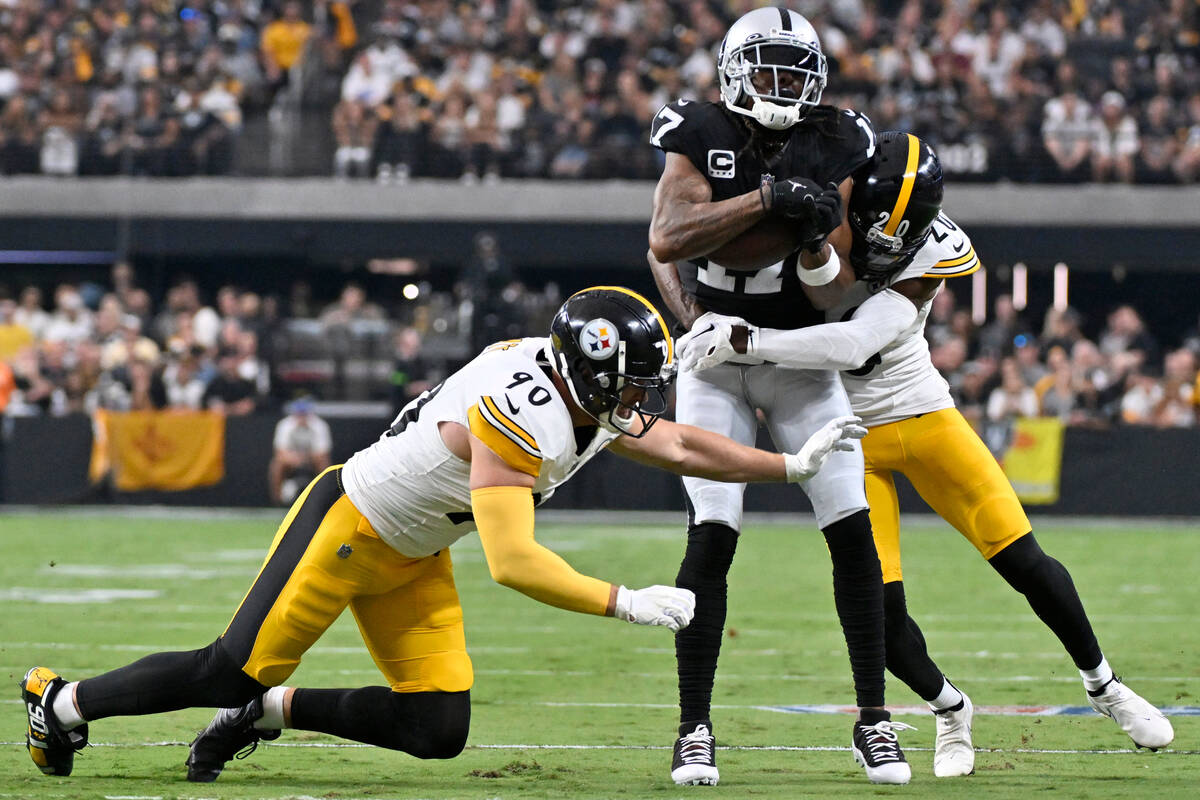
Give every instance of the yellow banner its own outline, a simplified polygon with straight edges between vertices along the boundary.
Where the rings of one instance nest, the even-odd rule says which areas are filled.
[[[216,484],[224,478],[224,455],[225,421],[223,415],[206,411],[148,411],[118,412],[99,410],[93,416],[94,437],[89,476],[94,483],[111,474],[115,488],[121,491],[135,491],[148,489],[181,490]]]
[[[1052,504],[1058,501],[1061,468],[1064,424],[1057,417],[1018,418],[1014,424],[1012,442],[1001,461],[1002,466],[1020,500],[1027,504]]]

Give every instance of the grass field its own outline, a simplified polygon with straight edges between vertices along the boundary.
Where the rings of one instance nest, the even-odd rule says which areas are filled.
[[[976,715],[977,772],[969,778],[938,780],[931,775],[934,722],[927,712],[896,715],[919,729],[901,735],[915,775],[909,787],[873,787],[854,764],[847,748],[852,717],[842,713],[790,713],[784,707],[852,703],[849,668],[831,600],[828,554],[812,525],[748,524],[732,571],[729,625],[714,697],[722,783],[717,787],[675,787],[667,776],[676,719],[673,647],[670,633],[550,609],[490,582],[476,537],[470,535],[452,549],[476,675],[472,732],[466,752],[452,761],[430,762],[294,730],[230,766],[215,785],[195,785],[183,780],[187,743],[212,715],[208,710],[99,721],[70,778],[52,779],[39,775],[23,750],[24,715],[16,685],[27,667],[42,662],[70,678],[89,676],[157,650],[201,647],[220,633],[258,567],[278,517],[255,515],[207,518],[182,512],[127,515],[99,512],[0,516],[0,673],[11,687],[0,702],[0,800],[7,798],[441,798],[784,798],[901,795],[924,798],[1200,798],[1200,717],[1173,715],[1177,739],[1169,752],[1138,752],[1112,722],[1097,715]],[[1200,635],[1194,611],[1200,604],[1200,525],[1038,524],[1041,544],[1071,569],[1109,660],[1130,685],[1160,707],[1200,707]],[[912,613],[924,626],[934,658],[979,706],[1084,706],[1078,674],[1053,637],[962,539],[942,523],[919,521],[905,532],[906,581]],[[682,550],[680,525],[623,518],[609,524],[560,517],[539,527],[539,538],[585,572],[633,586],[672,581]],[[289,684],[317,687],[360,686],[380,681],[348,617],[318,642]],[[889,705],[918,706],[915,694],[891,680]]]

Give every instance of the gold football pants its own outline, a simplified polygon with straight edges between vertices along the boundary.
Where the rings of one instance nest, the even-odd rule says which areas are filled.
[[[246,674],[267,686],[279,685],[293,673],[301,658],[348,605],[353,613],[367,649],[394,692],[456,692],[470,689],[474,675],[466,650],[461,610],[448,549],[420,559],[403,556],[380,539],[367,520],[341,491],[339,466],[331,467],[314,479],[292,505],[279,528],[261,570],[221,638]]]
[[[898,499],[892,474],[896,472],[905,475],[930,507],[964,536],[988,559],[1031,530],[1031,525],[1015,493],[996,460],[957,409],[951,408],[872,428],[862,442],[866,469],[866,491],[870,509],[870,517],[885,583],[902,580]]]

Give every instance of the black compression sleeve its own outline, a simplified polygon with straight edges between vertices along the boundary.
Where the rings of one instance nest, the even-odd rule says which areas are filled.
[[[218,640],[199,650],[152,654],[128,665],[80,682],[77,689],[76,698],[81,714],[89,721],[107,717],[157,713],[192,707],[238,707],[266,691],[265,687],[241,671]]]
[[[907,613],[903,582],[897,581],[884,584],[886,643],[886,661],[888,670],[926,701],[933,701],[940,693],[945,679],[942,672],[929,656],[924,636],[917,623]]]
[[[1015,589],[1023,594],[1036,614],[1057,636],[1079,669],[1093,669],[1103,660],[1101,651],[1070,574],[1062,564],[1044,552],[1031,532],[1015,541],[989,560],[989,564]]]
[[[882,574],[867,510],[855,513],[824,528],[823,533],[829,548],[833,567],[833,581],[835,605],[846,641],[854,680],[857,704],[860,708],[884,706],[885,631]]]
[[[676,587],[691,589],[696,594],[696,607],[692,622],[676,635],[676,652],[679,688],[681,722],[694,722],[708,720],[710,716],[711,696],[727,611],[727,576],[737,545],[738,533],[728,526],[715,523],[703,523],[689,528],[687,548],[676,579]]]
[[[398,693],[384,687],[366,687],[358,689],[296,689],[291,702],[291,723],[294,728],[322,732],[348,739],[404,752],[425,759],[451,759],[461,752],[466,742],[470,721],[470,691]]]

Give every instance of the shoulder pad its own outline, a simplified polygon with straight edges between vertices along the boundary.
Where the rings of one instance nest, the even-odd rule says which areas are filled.
[[[839,109],[836,118],[836,130],[839,143],[838,151],[841,155],[841,163],[840,176],[836,179],[839,183],[846,177],[852,175],[869,162],[874,157],[877,146],[877,134],[871,121],[866,115],[851,109]]]
[[[563,442],[571,435],[569,417],[558,394],[531,354],[522,353],[517,346],[509,349],[491,352],[487,369],[472,377],[473,389],[478,392],[478,399],[468,408],[468,424],[471,432],[512,467],[537,477],[543,458],[557,456]]]
[[[720,107],[713,103],[679,99],[660,108],[652,121],[649,143],[667,152],[686,152],[686,140],[694,137],[708,123],[721,113]]]
[[[974,273],[982,266],[965,231],[944,214],[940,213],[933,223],[929,236],[910,265],[895,276],[888,285],[912,278],[944,278],[965,276]]]

